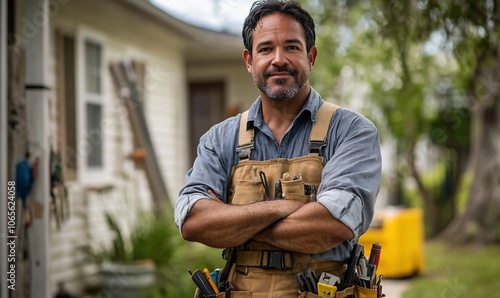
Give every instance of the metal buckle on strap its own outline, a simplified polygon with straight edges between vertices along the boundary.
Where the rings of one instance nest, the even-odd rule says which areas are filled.
[[[250,157],[251,150],[255,149],[254,148],[254,146],[253,142],[247,145],[237,147],[237,149],[236,150],[239,155],[240,160],[249,159]]]
[[[326,144],[324,142],[314,141],[310,141],[309,153],[318,154],[319,156],[321,148],[325,146]]]
[[[293,254],[291,253],[279,251],[262,251],[261,259],[261,263],[260,267],[264,269],[281,269],[279,270],[288,269],[293,269]],[[266,260],[267,264],[264,263],[264,260]],[[288,256],[288,261],[287,259]]]

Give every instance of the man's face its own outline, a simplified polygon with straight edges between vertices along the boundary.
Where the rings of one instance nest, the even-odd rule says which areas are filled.
[[[274,101],[283,101],[291,99],[306,85],[316,57],[316,48],[311,49],[310,54],[307,53],[306,48],[305,34],[302,25],[291,16],[277,13],[263,17],[257,25],[254,31],[253,36],[252,51],[253,55],[251,58],[248,51],[244,51],[243,56],[248,70],[252,75],[254,82],[261,92]]]

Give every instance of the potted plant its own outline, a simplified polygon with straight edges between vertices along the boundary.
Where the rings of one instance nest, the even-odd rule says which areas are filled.
[[[129,237],[125,237],[120,226],[115,218],[110,213],[105,213],[106,223],[114,238],[109,245],[103,245],[98,249],[94,249],[90,246],[85,246],[84,251],[98,266],[100,275],[99,292],[108,297],[119,297],[123,298],[144,296],[146,290],[152,288],[156,280],[157,268],[165,268],[172,260],[175,251],[180,244],[178,232],[169,216],[157,216],[147,213],[140,213],[131,229]]]

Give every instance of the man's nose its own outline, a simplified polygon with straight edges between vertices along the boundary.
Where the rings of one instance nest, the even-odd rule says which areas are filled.
[[[272,62],[273,65],[281,66],[287,64],[288,62],[285,51],[282,49],[276,49],[274,53],[273,59]]]

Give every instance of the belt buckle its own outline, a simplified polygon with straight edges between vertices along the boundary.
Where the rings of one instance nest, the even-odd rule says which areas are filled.
[[[292,268],[292,264],[289,265],[291,266],[286,266],[285,261],[285,253],[281,251],[267,251],[268,255],[267,265],[261,265],[262,268],[269,269],[267,268],[274,269],[279,269],[281,270],[286,269],[290,269]],[[294,263],[293,262],[292,258],[292,254],[289,254],[291,263]]]

